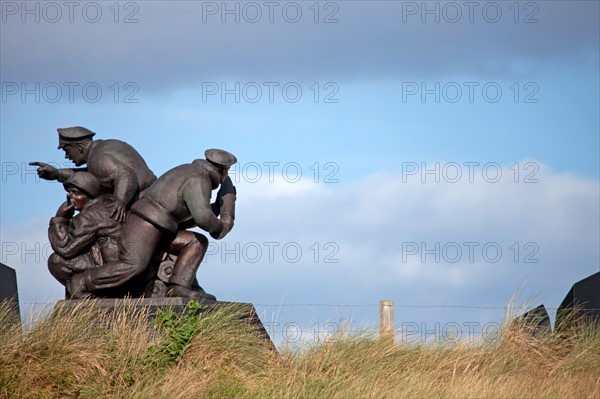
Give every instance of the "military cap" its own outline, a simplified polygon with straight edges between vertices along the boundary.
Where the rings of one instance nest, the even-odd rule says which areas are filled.
[[[226,151],[218,149],[209,149],[205,151],[205,156],[206,160],[217,166],[222,167],[229,167],[237,162],[237,158],[232,154]]]
[[[64,145],[72,143],[79,143],[91,139],[95,134],[95,133],[86,128],[79,126],[64,128],[59,128],[57,129],[59,136],[59,142],[58,149],[61,149]]]
[[[66,191],[70,187],[74,187],[82,191],[86,194],[91,198],[94,198],[100,195],[101,191],[101,187],[99,182],[97,178],[92,174],[87,172],[82,171],[80,172],[76,172],[63,183]]]

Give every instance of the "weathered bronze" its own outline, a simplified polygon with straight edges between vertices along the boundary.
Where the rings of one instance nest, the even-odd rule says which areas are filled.
[[[87,164],[85,169],[58,169],[41,162],[30,162],[38,167],[38,175],[44,179],[62,181],[68,193],[66,202],[61,205],[50,222],[49,239],[54,252],[49,259],[48,266],[52,275],[66,287],[67,298],[138,296],[160,297],[166,296],[208,300],[216,300],[214,296],[206,293],[197,283],[195,275],[208,247],[208,239],[203,235],[185,229],[196,226],[206,231],[215,239],[221,239],[229,233],[234,226],[236,191],[228,174],[229,167],[238,161],[234,155],[222,150],[210,149],[205,152],[206,159],[198,159],[189,164],[177,166],[157,179],[138,152],[127,143],[117,140],[93,140],[94,133],[83,127],[59,129],[59,149],[65,150],[65,156],[79,166]],[[210,203],[211,191],[219,188],[215,204]]]

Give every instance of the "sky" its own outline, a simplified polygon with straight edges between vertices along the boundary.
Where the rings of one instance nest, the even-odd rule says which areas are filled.
[[[47,272],[47,224],[66,195],[61,184],[39,180],[29,161],[49,162],[60,167],[72,167],[57,146],[57,128],[82,125],[97,133],[95,139],[120,139],[134,146],[157,175],[202,156],[207,148],[223,148],[235,154],[239,161],[230,171],[238,192],[236,226],[223,241],[212,241],[197,276],[204,288],[222,300],[253,303],[277,342],[312,341],[337,328],[377,330],[379,300],[394,300],[396,330],[415,339],[437,339],[452,331],[463,339],[480,338],[500,324],[509,303],[519,310],[543,303],[553,313],[573,283],[600,270],[600,56],[600,9],[597,1],[414,2],[410,1],[249,1],[18,2],[1,0],[0,45],[1,114],[0,131],[2,174],[0,201],[1,262],[16,269],[23,312],[61,298],[62,288]]]

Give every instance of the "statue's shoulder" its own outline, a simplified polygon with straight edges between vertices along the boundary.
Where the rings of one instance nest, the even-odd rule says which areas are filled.
[[[107,158],[114,158],[115,155],[118,158],[124,154],[129,155],[134,151],[132,147],[125,142],[115,139],[107,139],[105,140],[94,140],[92,143],[92,147],[90,151],[89,158],[92,162],[96,161],[100,161]]]
[[[105,219],[112,219],[110,215],[112,211],[108,206],[114,201],[113,195],[109,194],[104,194],[100,196],[89,201],[83,213],[87,214],[87,216],[97,220],[99,222]]]
[[[90,210],[94,210],[106,208],[106,205],[113,201],[113,196],[110,194],[103,194],[95,198],[91,199],[90,199],[84,208],[82,212],[86,212]]]
[[[110,150],[111,149],[119,149],[128,148],[126,149],[133,148],[129,144],[123,141],[116,139],[105,139],[101,140],[94,140],[93,143],[93,148],[96,149]]]

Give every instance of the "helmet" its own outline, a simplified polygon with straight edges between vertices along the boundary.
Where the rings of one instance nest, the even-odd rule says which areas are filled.
[[[70,187],[75,187],[80,190],[84,192],[91,198],[95,198],[101,194],[101,189],[100,184],[98,180],[95,176],[90,173],[81,171],[83,172],[76,172],[66,181],[63,184],[66,191]]]

